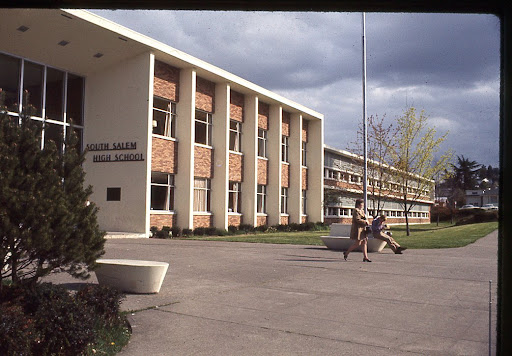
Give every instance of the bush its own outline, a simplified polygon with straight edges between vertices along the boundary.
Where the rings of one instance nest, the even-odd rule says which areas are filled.
[[[266,225],[260,225],[256,227],[255,230],[259,232],[266,232],[268,230],[268,226]]]
[[[13,305],[10,303],[0,304],[0,313],[1,317],[0,326],[0,354],[8,356],[21,355],[31,355],[31,345],[32,341],[37,339],[37,335],[34,328],[34,320],[26,317],[22,307],[18,305]]]
[[[238,226],[233,225],[229,225],[228,228],[228,232],[234,234],[235,234],[239,232],[239,230]]]
[[[216,229],[215,234],[215,235],[220,236],[225,236],[229,234],[230,234],[227,230],[221,229]]]
[[[477,223],[487,222],[498,221],[499,214],[497,210],[485,211],[487,210],[474,209],[469,212],[465,211],[458,211],[456,225],[463,225]]]
[[[439,221],[451,221],[452,217],[453,214],[454,216],[454,213],[451,208],[444,206],[445,207],[437,206],[433,206],[431,209],[430,215],[431,219],[431,222],[437,222],[438,216],[439,214]]]
[[[61,286],[48,283],[44,283],[25,288],[14,286],[4,286],[0,298],[0,355],[79,355],[84,353],[87,348],[97,340],[96,329],[124,325],[124,319],[120,317],[119,310],[121,294],[115,290],[102,286],[90,285],[73,295]]]
[[[182,232],[181,228],[177,227],[172,227],[171,229],[172,237],[178,237],[182,236]]]
[[[112,325],[117,320],[120,310],[120,304],[124,296],[121,292],[116,289],[105,286],[97,285],[89,285],[76,293],[76,298],[78,302],[85,306],[98,318],[104,321],[108,325]]]
[[[238,229],[244,233],[248,233],[256,231],[255,230],[254,226],[253,226],[249,224],[241,224]]]
[[[193,233],[191,229],[183,229],[182,232],[182,236],[191,236]]]
[[[198,227],[193,230],[193,234],[196,236],[202,236],[206,235],[207,229],[208,228],[202,227]]]

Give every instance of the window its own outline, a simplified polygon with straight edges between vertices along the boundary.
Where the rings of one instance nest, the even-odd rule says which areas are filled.
[[[210,179],[204,178],[194,178],[194,211],[199,212],[210,212]]]
[[[199,110],[195,110],[195,143],[203,144],[206,145],[211,146],[211,136],[212,118],[212,114]]]
[[[169,174],[165,173],[156,172],[152,172],[151,177],[151,210],[160,210],[169,211],[174,210],[174,175]]]
[[[302,164],[303,166],[307,166],[307,144],[304,140],[302,143]]]
[[[21,63],[20,59],[5,55],[0,53],[0,68],[2,68],[2,76],[0,80],[0,87],[5,96],[3,105],[7,106],[7,111],[18,112],[19,108],[19,90],[20,68]]]
[[[66,108],[67,122],[76,125],[83,125],[83,113],[84,79],[81,77],[68,73],[67,82]]]
[[[230,129],[229,146],[229,150],[237,152],[241,152],[241,122],[236,121],[231,119],[230,124]]]
[[[45,110],[45,118],[58,121],[64,121],[64,105],[63,107],[64,99],[64,87],[65,73],[61,71],[51,68],[47,68],[46,87],[46,93],[52,93],[46,97]]]
[[[23,78],[23,97],[22,102],[26,107],[24,108],[31,116],[42,117],[43,99],[43,95],[44,67],[41,65],[26,61],[25,60]]]
[[[241,213],[241,183],[235,182],[229,182],[229,193],[228,208],[228,212]]]
[[[152,133],[155,134],[175,138],[176,112],[176,103],[166,99],[155,96],[153,100],[153,129]]]
[[[307,215],[307,190],[302,190],[302,205],[301,203],[302,209],[302,213],[303,215]]]
[[[284,135],[282,135],[282,146],[281,144],[282,152],[282,158],[281,158],[283,162],[289,162],[289,137]]]
[[[263,129],[259,128],[258,131],[258,156],[261,157],[267,157],[267,131]]]
[[[0,87],[4,95],[4,104],[12,117],[17,117],[20,110],[31,115],[32,119],[40,122],[43,128],[40,139],[43,145],[52,142],[56,144],[58,152],[62,153],[64,149],[64,138],[75,132],[78,138],[77,149],[81,151],[83,124],[84,78],[57,69],[5,54],[0,54],[0,66],[2,73],[0,77]],[[74,124],[73,129],[70,123]]]
[[[287,214],[288,212],[288,188],[284,187],[282,187],[281,190],[281,213],[283,214]]]
[[[266,213],[266,186],[262,185],[258,185],[257,192],[257,212],[260,213]]]
[[[360,178],[356,175],[352,174],[351,176],[350,174],[350,182],[353,183],[358,183],[359,179]]]

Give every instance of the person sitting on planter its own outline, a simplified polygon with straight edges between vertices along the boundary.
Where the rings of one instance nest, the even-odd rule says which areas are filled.
[[[390,231],[383,232],[389,227],[384,223],[387,219],[386,215],[381,215],[374,219],[371,226],[373,237],[384,241],[388,244],[392,251],[396,254],[402,254],[402,251],[406,250],[406,248],[401,246],[394,240]]]

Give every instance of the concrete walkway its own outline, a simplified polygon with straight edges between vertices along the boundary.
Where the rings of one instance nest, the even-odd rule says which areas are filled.
[[[116,239],[107,241],[105,258],[126,258],[169,262],[170,266],[160,293],[155,295],[128,295],[121,306],[125,310],[134,310],[130,317],[133,332],[130,342],[119,355],[412,355],[488,355],[489,280],[493,281],[492,314],[493,355],[495,348],[497,249],[497,231],[464,248],[432,250],[406,250],[403,255],[394,255],[389,249],[369,255],[373,263],[362,263],[362,253],[353,252],[346,263],[340,252],[328,250],[324,247],[148,239]],[[96,283],[95,276],[88,281]],[[62,276],[55,276],[63,283]]]

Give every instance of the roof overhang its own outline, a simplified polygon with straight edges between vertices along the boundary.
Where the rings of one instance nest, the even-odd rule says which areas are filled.
[[[308,120],[323,119],[323,115],[319,113],[217,67],[155,40],[87,11],[70,9],[0,9],[0,41],[3,51],[85,76],[103,70],[120,62],[144,53],[153,53],[156,59],[180,68],[193,68],[199,76],[217,83],[227,83],[235,90],[245,94],[254,94],[268,104],[280,103],[286,111],[303,113]],[[23,32],[18,29],[22,26],[29,28]],[[65,46],[60,45],[61,41],[68,42]]]

